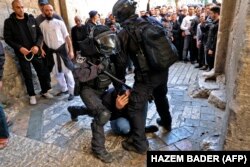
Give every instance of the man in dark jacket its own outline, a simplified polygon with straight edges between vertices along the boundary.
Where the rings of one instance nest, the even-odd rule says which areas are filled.
[[[37,73],[41,87],[42,91],[42,95],[47,98],[53,98],[53,96],[47,92],[50,88],[50,85],[44,80],[48,80],[46,73],[44,69],[45,68],[40,52],[39,48],[42,42],[43,38],[40,30],[36,23],[35,18],[31,15],[24,13],[24,7],[22,1],[14,0],[12,3],[12,8],[13,6],[14,13],[11,14],[9,18],[5,20],[4,25],[4,34],[5,42],[9,45],[14,49],[15,53],[18,58],[22,73],[24,77],[27,90],[30,97],[30,104],[36,104],[36,101],[34,88],[32,78],[31,66],[30,63],[32,63]]]
[[[135,81],[133,86],[133,90],[130,95],[129,99],[128,108],[128,114],[131,127],[131,134],[128,140],[123,141],[122,144],[123,148],[129,151],[133,151],[140,154],[145,154],[148,149],[148,142],[145,133],[145,120],[143,116],[143,109],[145,105],[148,101],[153,95],[157,110],[160,116],[161,117],[157,119],[157,123],[165,128],[166,130],[171,131],[171,127],[172,119],[169,110],[169,105],[168,100],[166,96],[168,89],[167,90],[168,73],[168,69],[160,71],[156,71],[150,68],[147,61],[142,53],[140,53],[144,51],[138,48],[138,41],[134,40],[135,34],[135,28],[137,24],[140,20],[135,13],[136,9],[136,2],[127,0],[119,0],[113,7],[112,13],[117,18],[117,22],[121,23],[123,29],[117,34],[120,40],[122,51],[121,55],[126,59],[126,58],[130,57],[133,62],[135,69]],[[121,75],[120,74],[119,79],[123,79],[126,77]],[[124,68],[124,66],[119,66],[119,68]]]
[[[74,53],[77,57],[77,51],[80,51],[79,42],[82,41],[87,38],[88,34],[87,33],[86,26],[82,24],[82,19],[78,16],[74,16],[76,17],[74,19],[76,24],[73,28],[72,26],[71,33],[72,41],[74,52]]]
[[[100,17],[97,11],[93,10],[89,12],[89,19],[86,24],[87,34],[89,34],[92,28],[96,26],[97,24],[98,26],[98,22],[100,18]]]
[[[214,64],[216,50],[217,38],[219,24],[220,12],[220,7],[216,6],[210,9],[210,15],[213,21],[213,22],[209,29],[208,36],[207,45],[208,53],[207,60],[210,71],[212,68],[213,70]]]

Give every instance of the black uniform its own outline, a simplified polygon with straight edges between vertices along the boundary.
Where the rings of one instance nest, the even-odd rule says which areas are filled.
[[[114,75],[114,62],[120,57],[113,55],[105,57],[103,54],[98,54],[87,57],[86,61],[79,66],[81,67],[76,68],[73,73],[77,84],[76,88],[77,92],[80,96],[86,107],[78,107],[74,106],[67,108],[71,114],[72,120],[76,120],[78,115],[85,115],[87,114],[93,117],[93,120],[91,124],[92,134],[92,140],[91,144],[93,153],[100,159],[105,162],[112,162],[112,156],[106,151],[105,146],[105,139],[104,130],[103,126],[109,121],[111,114],[110,112],[102,103],[101,95],[108,89],[108,87],[111,83],[111,79],[106,75],[101,72],[100,73],[100,69],[104,70]],[[109,28],[107,26],[103,26],[99,25],[101,26],[96,26],[94,33],[94,37],[103,32],[109,31]],[[117,61],[116,65],[118,65],[122,61]],[[91,63],[96,64],[91,66]]]
[[[116,18],[118,22],[122,23],[123,30],[121,30],[118,34],[121,44],[122,54],[125,59],[130,57],[133,62],[135,69],[134,71],[135,75],[135,82],[133,86],[133,90],[130,96],[128,106],[128,115],[130,120],[131,130],[131,134],[130,138],[122,143],[123,147],[127,150],[134,151],[138,153],[143,154],[147,151],[148,147],[148,142],[144,132],[145,125],[145,121],[143,118],[143,109],[148,100],[153,96],[156,106],[157,111],[161,118],[158,122],[159,124],[164,126],[167,130],[171,130],[171,116],[169,110],[169,105],[167,97],[167,92],[168,70],[162,71],[155,71],[149,68],[142,68],[142,63],[146,66],[149,62],[142,62],[146,59],[141,59],[138,44],[132,39],[131,34],[135,36],[134,30],[135,26],[138,21],[138,15],[135,15],[135,2],[131,3],[130,1],[126,0],[120,0],[113,6],[113,14]],[[121,76],[123,77],[119,79],[124,79],[125,76]]]

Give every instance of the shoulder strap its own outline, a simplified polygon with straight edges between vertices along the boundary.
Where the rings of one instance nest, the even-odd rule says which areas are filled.
[[[135,43],[138,47],[140,51],[141,54],[143,54],[143,52],[141,48],[140,42],[136,39],[134,35],[129,31],[127,27],[124,28],[131,38]]]

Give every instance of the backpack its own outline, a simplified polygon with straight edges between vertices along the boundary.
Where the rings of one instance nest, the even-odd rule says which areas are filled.
[[[167,30],[163,27],[161,23],[154,19],[149,17],[146,17],[142,18],[138,18],[135,28],[135,35],[139,44],[140,50],[143,50],[143,54],[144,54],[148,62],[149,68],[158,71],[166,70],[173,64],[178,60],[178,52],[176,48],[172,42],[169,38],[167,34]],[[130,35],[133,40],[134,36]]]

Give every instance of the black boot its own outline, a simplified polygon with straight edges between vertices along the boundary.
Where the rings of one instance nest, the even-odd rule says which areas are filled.
[[[92,136],[92,142],[91,140],[92,149],[93,153],[97,158],[106,163],[109,163],[113,161],[113,159],[112,155],[108,152],[106,151],[105,146],[105,141],[104,130],[103,126],[105,125],[98,125],[96,122],[96,120],[93,120],[92,124],[91,122]]]
[[[157,126],[153,125],[148,125],[150,126],[146,126],[145,129],[145,133],[153,133],[158,131],[159,130]]]
[[[171,129],[171,121],[169,122],[165,122],[160,119],[162,118],[157,118],[156,120],[157,124],[164,127],[167,131],[171,131],[172,127]]]
[[[77,116],[78,117],[80,115],[87,115],[88,113],[88,109],[86,107],[82,106],[69,106],[67,109],[68,111],[71,115],[71,120],[77,122],[78,120]]]
[[[130,151],[132,151],[139,154],[145,155],[147,152],[148,148],[148,145],[147,148],[143,150],[141,150],[137,149],[133,143],[131,139],[126,140],[122,141],[122,146],[125,150]],[[148,140],[147,142],[147,146],[148,144]]]
[[[113,160],[113,158],[111,154],[105,150],[104,150],[97,152],[93,152],[94,156],[96,157],[102,161],[106,163],[111,163]]]

